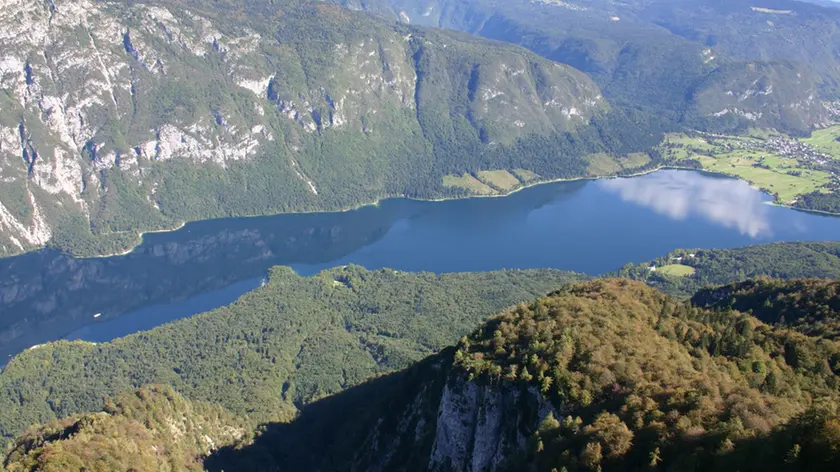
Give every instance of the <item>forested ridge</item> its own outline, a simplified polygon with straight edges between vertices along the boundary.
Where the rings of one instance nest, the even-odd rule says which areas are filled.
[[[447,346],[474,328],[481,320],[513,304],[529,300],[584,277],[579,274],[549,270],[457,274],[401,273],[390,270],[369,271],[356,266],[329,270],[305,279],[282,266],[272,270],[267,285],[247,294],[227,307],[101,344],[60,341],[29,350],[14,358],[0,374],[0,432],[7,441],[31,425],[102,408],[104,398],[148,384],[168,384],[189,398],[217,403],[232,413],[264,421],[293,418],[300,406],[350,387],[371,376],[400,369]]]
[[[62,342],[48,344],[20,354],[0,375],[0,426],[7,441],[30,426],[101,409],[106,398],[150,384],[167,384],[190,399],[215,403],[254,424],[267,421],[289,421],[313,403],[359,384],[372,376],[397,371],[451,344],[488,316],[514,304],[531,300],[568,283],[585,279],[584,275],[548,270],[443,275],[402,273],[385,269],[374,272],[353,266],[333,269],[309,278],[298,277],[289,268],[273,268],[268,285],[247,294],[230,306],[108,343]],[[719,314],[734,309],[770,323],[833,340],[836,333],[835,283],[817,280],[743,282],[758,277],[800,278],[807,277],[840,278],[840,243],[780,243],[725,250],[680,250],[647,264],[628,265],[615,275],[637,278],[683,300],[699,291],[694,303]],[[674,277],[650,272],[649,264],[668,264],[680,257],[697,271],[689,277]],[[728,344],[715,340],[713,350],[721,350]],[[726,349],[749,350],[744,343]],[[734,282],[743,284],[717,288]]]
[[[73,416],[24,433],[11,448],[5,461],[7,472],[20,472],[33,470],[110,472],[117,471],[204,471],[202,457],[220,446],[248,442],[253,436],[254,425],[232,415],[217,405],[186,400],[168,386],[152,385],[106,399],[102,412]]]
[[[840,334],[840,280],[808,279],[791,281],[767,279],[759,279],[701,291],[694,295],[690,300],[694,305],[717,310],[734,310],[752,314],[766,323],[784,326],[811,336],[824,337],[835,341]]]
[[[522,303],[490,319],[455,345],[405,370],[372,378],[308,404],[298,416],[279,418],[255,430],[259,416],[251,412],[240,418],[206,402],[187,402],[168,387],[146,387],[103,402],[101,413],[77,416],[29,431],[14,442],[4,463],[8,470],[129,470],[133,463],[138,470],[281,470],[470,470],[465,464],[487,461],[482,444],[489,444],[498,463],[490,470],[569,471],[669,470],[828,471],[840,466],[840,344],[821,334],[819,325],[806,334],[782,321],[765,323],[778,309],[753,299],[750,314],[719,305],[712,309],[675,299],[639,282],[622,279],[601,279],[569,285],[531,303]],[[829,285],[826,281],[773,282],[785,299],[800,291],[826,317],[837,316],[836,307],[819,305],[832,302],[812,288]],[[770,286],[761,282],[771,300],[776,299]],[[145,454],[153,445],[157,455]]]
[[[709,311],[676,301],[639,283],[620,280],[584,282],[494,318],[471,336],[460,341],[455,363],[471,377],[493,383],[516,383],[537,388],[556,408],[543,419],[522,459],[530,470],[713,470],[829,470],[840,465],[840,432],[837,405],[840,383],[840,344],[761,322],[762,305],[756,305],[752,316],[732,310]],[[823,307],[837,316],[836,308]]]
[[[626,265],[610,275],[642,281],[669,294],[687,298],[704,288],[721,286],[761,277],[783,279],[806,278],[840,279],[840,242],[781,242],[728,249],[680,249],[646,263]],[[657,271],[652,271],[650,267],[662,267],[670,264],[678,264],[690,267],[695,271],[689,276],[673,276]]]

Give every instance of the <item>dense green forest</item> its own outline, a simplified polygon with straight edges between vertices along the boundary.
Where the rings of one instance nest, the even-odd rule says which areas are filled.
[[[455,342],[483,319],[508,306],[534,298],[585,276],[567,272],[548,270],[436,275],[427,273],[401,273],[390,270],[369,271],[351,266],[327,271],[306,279],[281,266],[271,271],[269,284],[248,294],[230,306],[103,344],[61,341],[26,351],[12,360],[0,374],[0,432],[7,440],[31,425],[102,408],[104,395],[113,395],[148,384],[169,384],[190,399],[216,402],[235,414],[261,420],[290,419],[301,405],[358,384],[370,376],[402,368]]]
[[[370,271],[351,266],[327,271],[310,278],[299,277],[286,268],[273,268],[269,283],[228,307],[106,343],[58,342],[27,351],[11,361],[0,375],[0,429],[7,440],[31,425],[102,408],[102,398],[152,383],[169,384],[190,399],[217,402],[235,414],[267,420],[292,417],[301,406],[359,383],[370,376],[400,369],[456,341],[487,316],[513,304],[533,299],[569,282],[585,279],[585,275],[554,271],[517,271],[442,275],[402,273],[388,270]],[[840,278],[840,243],[778,243],[737,249],[678,251],[652,263],[665,265],[678,256],[697,270],[693,276],[675,277],[650,273],[649,264],[629,265],[613,275],[638,279],[683,299],[701,289],[761,277],[797,278],[812,277]]]
[[[558,415],[548,414],[531,440],[531,448],[522,458],[531,470],[649,470],[775,470],[781,462],[789,470],[827,470],[840,464],[837,405],[840,389],[840,345],[762,323],[756,317],[729,310],[707,311],[677,302],[639,283],[617,280],[589,282],[566,289],[497,317],[460,342],[455,363],[473,378],[492,383],[517,383],[534,386],[557,408]],[[753,302],[753,313],[760,319],[764,304]],[[814,428],[807,434],[790,434],[807,428],[802,423]],[[836,317],[838,306],[822,306]]]
[[[73,471],[77,460],[91,460],[86,445],[103,444],[94,464],[154,463],[152,458],[136,452],[153,443],[169,461],[167,470],[226,470],[283,471],[406,470],[467,470],[470,463],[483,464],[492,459],[501,471],[739,470],[830,471],[840,466],[840,345],[816,330],[810,336],[788,328],[786,323],[764,323],[767,296],[739,303],[749,314],[719,306],[712,310],[672,298],[639,282],[622,279],[603,279],[570,285],[530,303],[524,303],[488,320],[456,345],[396,373],[376,377],[307,405],[297,417],[261,426],[253,437],[242,432],[252,424],[199,401],[191,406],[168,388],[153,387],[105,401],[103,413],[73,418],[28,432],[15,442],[5,463],[9,470],[49,470],[48,465],[59,464]],[[815,281],[792,281],[775,285],[788,299],[803,287],[802,299],[832,301],[808,295]],[[179,415],[198,426],[182,437],[169,423]],[[213,436],[216,447],[209,449],[199,433],[207,430],[227,436]],[[820,313],[837,316],[837,307],[819,305]],[[768,288],[769,300],[778,294]]]
[[[822,211],[832,213],[840,213],[840,192],[836,188],[833,193],[816,192],[804,195],[798,200],[795,205],[800,208],[811,210]]]
[[[755,278],[766,277],[783,279],[802,278],[840,278],[840,242],[816,242],[814,243],[774,243],[731,249],[692,249],[678,250],[649,262],[640,264],[627,264],[618,271],[609,275],[643,281],[669,294],[687,298],[702,288],[729,284]],[[651,271],[650,267],[660,267],[676,263],[693,268],[695,273],[689,276],[674,276],[658,271]]]
[[[691,298],[691,303],[697,306],[718,310],[734,310],[752,314],[764,322],[789,328],[811,336],[822,337],[835,340],[840,336],[840,283],[836,280],[814,279],[804,279],[793,281],[770,279],[759,279],[716,288],[701,290]]]
[[[219,447],[236,443],[247,443],[251,437],[254,425],[235,417],[217,405],[187,400],[167,386],[149,386],[106,399],[102,412],[73,416],[26,432],[13,445],[4,462],[7,472],[20,472],[36,470],[61,472],[166,471],[205,471],[201,458]]]

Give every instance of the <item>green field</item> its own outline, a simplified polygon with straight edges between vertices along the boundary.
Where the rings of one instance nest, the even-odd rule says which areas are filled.
[[[521,182],[516,177],[506,170],[495,170],[493,171],[481,171],[477,173],[478,179],[487,184],[504,192],[509,191],[521,186]]]
[[[777,195],[778,203],[789,203],[796,200],[798,196],[820,190],[830,181],[830,176],[827,172],[813,170],[803,167],[794,159],[783,158],[765,151],[754,150],[745,148],[744,144],[753,138],[732,136],[710,139],[680,135],[669,135],[663,144],[664,156],[677,164],[682,160],[693,159],[699,161],[704,170],[738,177],[770,193]]]
[[[590,175],[598,177],[615,175],[623,171],[630,171],[641,167],[651,162],[650,156],[646,153],[633,153],[623,157],[617,158],[604,153],[590,154],[585,157],[589,163],[589,171]]]
[[[466,173],[461,176],[449,175],[443,177],[443,185],[448,188],[461,188],[466,190],[471,193],[478,195],[491,195],[499,193],[489,186],[469,174]]]
[[[840,159],[840,135],[840,125],[836,125],[831,127],[814,131],[811,137],[809,138],[800,139],[800,141],[810,145],[819,150],[832,156],[836,159]]]
[[[541,176],[529,170],[523,169],[514,169],[513,172],[520,181],[527,183],[537,179]]]
[[[686,265],[678,264],[670,264],[657,268],[657,273],[669,276],[682,277],[691,276],[695,274],[695,268]]]

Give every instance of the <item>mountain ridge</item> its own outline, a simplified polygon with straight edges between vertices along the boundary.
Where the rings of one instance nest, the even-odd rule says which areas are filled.
[[[166,0],[121,3],[8,1],[0,20],[6,32],[0,41],[6,51],[0,73],[4,114],[0,118],[0,204],[0,253],[8,255],[50,245],[83,256],[122,252],[136,244],[139,232],[173,227],[184,221],[221,217],[343,209],[395,195],[435,198],[468,194],[442,185],[444,175],[498,169],[528,169],[546,178],[587,176],[585,154],[604,151],[619,155],[654,147],[656,126],[609,106],[596,85],[583,73],[512,46],[455,33],[394,24],[321,2],[174,2]]]

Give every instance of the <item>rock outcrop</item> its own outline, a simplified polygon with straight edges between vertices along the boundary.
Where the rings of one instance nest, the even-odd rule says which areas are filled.
[[[434,166],[435,134],[423,128],[452,120],[449,135],[463,143],[481,136],[485,143],[509,144],[522,137],[575,130],[606,106],[597,87],[581,72],[540,59],[521,50],[441,32],[392,25],[331,5],[289,2],[247,3],[225,7],[171,1],[101,2],[90,0],[1,0],[0,5],[0,143],[0,257],[33,249],[55,240],[62,249],[87,255],[121,251],[136,244],[138,231],[173,227],[183,220],[307,210],[337,209],[405,191]]]

